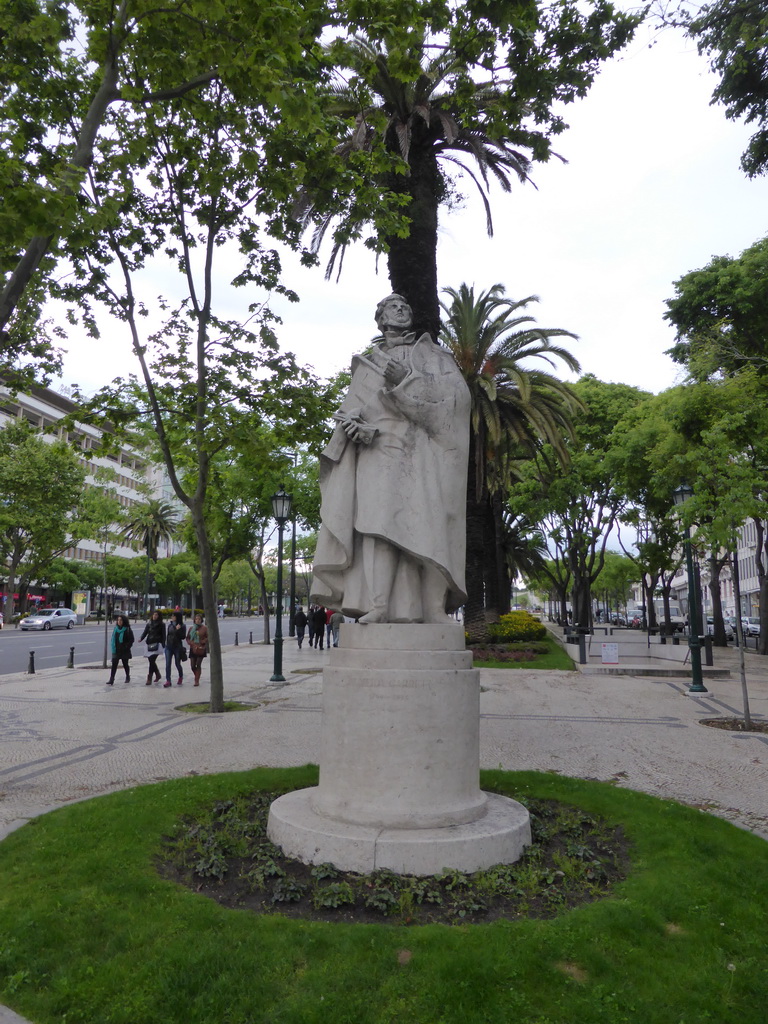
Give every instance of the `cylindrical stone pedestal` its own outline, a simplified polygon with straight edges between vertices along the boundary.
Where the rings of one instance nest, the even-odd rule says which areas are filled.
[[[367,873],[379,868],[414,874],[434,874],[446,867],[469,871],[517,860],[530,840],[528,812],[514,800],[482,792],[479,787],[479,673],[471,667],[471,653],[465,651],[463,628],[457,622],[443,625],[390,624],[342,625],[340,647],[331,650],[329,667],[323,672],[323,719],[319,786],[285,795],[271,805],[268,836],[288,854],[308,863],[332,863],[341,869]]]
[[[311,801],[316,812],[344,822],[399,828],[441,827],[474,821],[485,812],[486,800],[479,787],[479,673],[472,668],[472,654],[465,651],[461,626],[389,625],[344,626],[343,647],[332,649],[330,667],[323,673],[323,719],[319,785]],[[459,631],[462,650],[455,649]]]

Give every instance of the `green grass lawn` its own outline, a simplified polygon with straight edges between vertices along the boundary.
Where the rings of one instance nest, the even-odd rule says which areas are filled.
[[[559,643],[550,636],[545,639],[536,643],[546,645],[548,649],[547,653],[538,654],[533,660],[516,662],[487,660],[474,660],[473,665],[477,668],[533,669],[574,671],[575,667],[572,659]]]
[[[310,767],[190,778],[138,788],[67,807],[35,820],[0,843],[0,1000],[40,1024],[517,1024],[764,1024],[768,990],[765,914],[768,903],[768,843],[702,812],[605,784],[534,773],[484,772],[482,785],[514,796],[559,799],[622,824],[633,848],[633,870],[611,897],[546,920],[497,921],[492,924],[418,927],[318,923],[227,909],[187,889],[160,879],[153,866],[162,840],[181,815],[193,814],[213,801],[261,788],[276,790],[314,784],[317,771]]]

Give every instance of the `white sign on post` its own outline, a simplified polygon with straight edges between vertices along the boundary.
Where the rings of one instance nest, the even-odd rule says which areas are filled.
[[[618,643],[614,642],[601,643],[601,658],[602,664],[619,664],[618,647]]]

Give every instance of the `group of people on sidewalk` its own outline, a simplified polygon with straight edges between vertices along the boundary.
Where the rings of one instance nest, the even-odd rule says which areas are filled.
[[[294,622],[298,649],[302,648],[305,632],[308,636],[308,646],[323,649],[325,637],[328,647],[338,647],[340,626],[346,619],[341,612],[325,608],[320,605],[310,605],[307,614],[300,605],[294,616]]]
[[[188,658],[195,685],[199,687],[203,661],[208,651],[208,630],[200,613],[196,614],[192,625],[187,630],[182,612],[177,609],[166,625],[161,611],[155,610],[144,627],[138,642],[146,642],[146,656],[148,660],[148,669],[145,685],[150,686],[162,676],[156,664],[161,653],[165,653],[165,688],[172,686],[171,675],[175,665],[178,686],[183,684],[183,664]],[[135,637],[128,618],[125,614],[118,614],[111,638],[111,673],[106,685],[114,685],[117,668],[121,663],[125,672],[125,683],[130,681],[130,663]]]

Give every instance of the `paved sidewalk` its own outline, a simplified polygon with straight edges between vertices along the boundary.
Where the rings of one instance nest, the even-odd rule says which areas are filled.
[[[208,700],[207,664],[199,690],[187,679],[182,687],[145,686],[141,673],[145,662],[136,658],[131,683],[106,687],[102,668],[49,669],[32,676],[21,673],[0,678],[0,838],[35,815],[70,802],[135,785],[188,775],[248,769],[257,765],[288,766],[318,761],[323,669],[328,660],[328,650],[296,649],[295,639],[285,638],[283,684],[271,684],[273,648],[254,644],[224,650],[225,696],[259,704],[258,711],[220,715],[191,715],[177,710],[182,703]],[[741,714],[741,695],[736,650],[717,651],[717,664],[731,669],[731,678],[712,681],[713,697],[685,697],[686,680],[677,678],[610,676],[524,670],[482,670],[481,766],[545,770],[617,782],[623,786],[699,805],[768,836],[768,734],[738,734],[700,727],[700,719]],[[752,716],[768,719],[768,659],[746,656]]]
[[[207,663],[201,688],[193,688],[189,677],[181,687],[144,686],[143,661],[135,659],[132,683],[106,687],[104,670],[79,667],[0,677],[0,839],[35,815],[72,802],[128,787],[188,775],[247,769],[260,765],[285,766],[316,762],[319,755],[322,669],[328,662],[328,650],[296,649],[295,640],[285,638],[283,673],[287,683],[271,684],[273,648],[255,644],[224,649],[225,696],[260,704],[255,711],[218,715],[192,715],[178,711],[179,704],[208,699]],[[701,719],[742,714],[737,650],[716,651],[716,665],[731,670],[731,678],[712,681],[713,697],[686,697],[687,681],[679,678],[615,676],[524,670],[481,670],[481,766],[541,770],[600,780],[698,806],[768,838],[768,734],[741,734],[701,727]],[[753,717],[768,720],[768,658],[746,655],[751,707]],[[17,1024],[21,1019],[0,1007],[0,1024]]]

